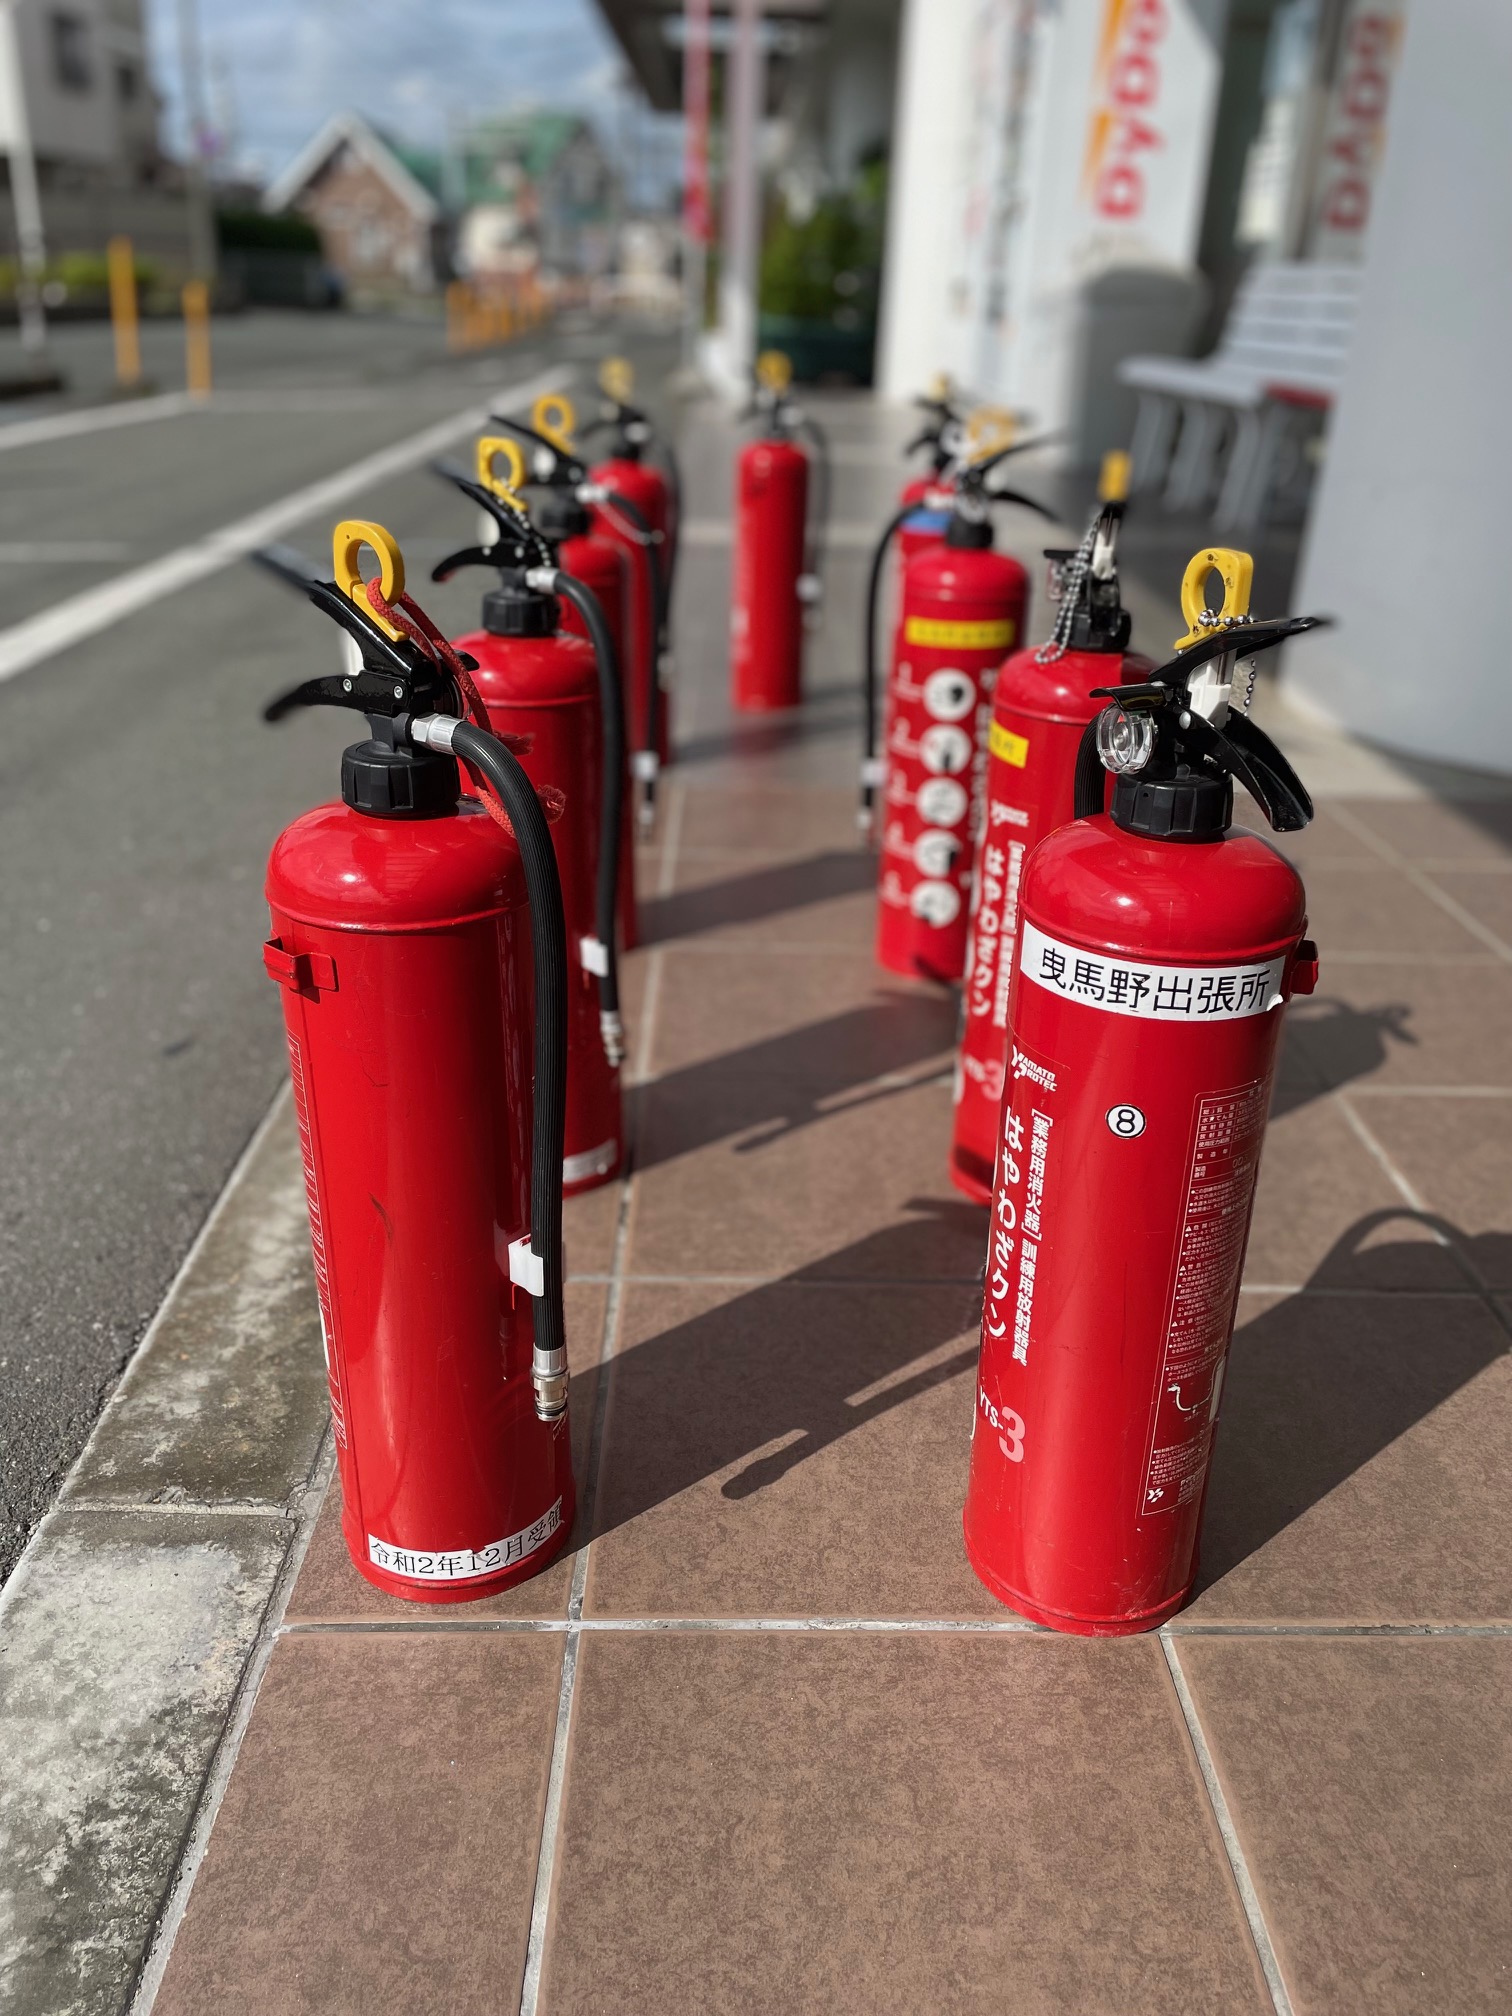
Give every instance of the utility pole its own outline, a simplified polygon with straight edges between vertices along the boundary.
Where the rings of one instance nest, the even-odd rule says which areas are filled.
[[[205,86],[197,0],[178,0],[177,14],[181,76],[188,136],[187,184],[189,200],[190,261],[193,277],[213,280],[216,269],[216,244],[210,190],[206,170],[211,130],[206,113]]]
[[[762,0],[737,0],[726,80],[727,153],[720,286],[721,358],[731,391],[746,389],[756,355],[760,203],[759,137],[765,85],[762,31]]]
[[[15,0],[0,0],[0,88],[6,95],[5,113],[9,129],[8,157],[18,256],[17,300],[20,335],[23,348],[37,361],[46,357],[47,325],[41,285],[46,263],[45,235],[26,100]]]

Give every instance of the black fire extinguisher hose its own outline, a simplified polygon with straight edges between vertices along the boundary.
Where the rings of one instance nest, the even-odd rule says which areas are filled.
[[[668,618],[668,594],[666,573],[662,565],[655,529],[645,515],[633,501],[617,492],[606,490],[602,492],[602,501],[627,519],[634,530],[638,544],[646,554],[652,580],[650,658],[650,678],[641,748],[653,752],[657,751],[661,715],[660,657],[666,641]]]
[[[861,790],[861,819],[863,826],[870,826],[875,788],[871,780],[871,768],[876,756],[877,726],[877,621],[881,581],[888,549],[898,530],[920,507],[916,501],[898,508],[890,518],[873,551],[868,578],[864,623],[863,693],[864,719],[864,745]]]
[[[1101,713],[1086,725],[1079,744],[1074,774],[1073,817],[1078,820],[1094,816],[1104,811],[1106,795],[1106,774],[1097,750],[1097,731]]]
[[[597,596],[584,583],[562,570],[552,569],[552,591],[568,600],[582,615],[597,659],[603,726],[603,771],[599,849],[596,888],[596,929],[606,967],[598,980],[606,1050],[615,1065],[623,1060],[617,966],[616,932],[625,764],[624,703],[620,669],[611,632]]]
[[[461,721],[449,730],[451,751],[475,767],[494,787],[513,828],[523,863],[531,918],[535,994],[534,1083],[531,1200],[531,1247],[541,1269],[541,1293],[533,1296],[534,1358],[532,1370],[538,1416],[556,1419],[567,1407],[567,1369],[563,1308],[562,1205],[567,1049],[567,946],[562,896],[554,846],[544,811],[523,766],[492,734]]]
[[[672,511],[672,527],[669,537],[665,577],[668,622],[680,555],[684,492],[680,463],[670,439],[657,435],[656,441],[665,465]]]

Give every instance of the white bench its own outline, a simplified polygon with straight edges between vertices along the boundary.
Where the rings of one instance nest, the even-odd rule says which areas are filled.
[[[1172,508],[1201,507],[1213,489],[1222,447],[1229,446],[1215,513],[1218,530],[1247,534],[1261,524],[1279,453],[1296,413],[1326,411],[1342,383],[1353,329],[1361,269],[1357,266],[1301,262],[1262,262],[1251,266],[1241,281],[1218,347],[1203,360],[1135,355],[1118,366],[1120,379],[1140,393],[1140,404],[1131,451],[1136,484],[1145,489],[1164,479],[1165,501]]]

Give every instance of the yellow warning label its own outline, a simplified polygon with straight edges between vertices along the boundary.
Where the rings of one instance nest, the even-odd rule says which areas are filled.
[[[989,749],[990,755],[1014,767],[1025,767],[1030,744],[1027,739],[1010,731],[995,719],[989,726]]]
[[[940,620],[910,616],[905,623],[905,639],[907,643],[936,648],[972,650],[1006,649],[1014,642],[1015,626],[1010,618],[976,622]]]

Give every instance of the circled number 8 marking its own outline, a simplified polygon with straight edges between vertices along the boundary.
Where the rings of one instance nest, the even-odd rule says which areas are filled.
[[[1142,1110],[1130,1104],[1119,1104],[1110,1108],[1106,1115],[1106,1123],[1110,1131],[1119,1139],[1135,1139],[1144,1133],[1146,1125],[1146,1117]]]

